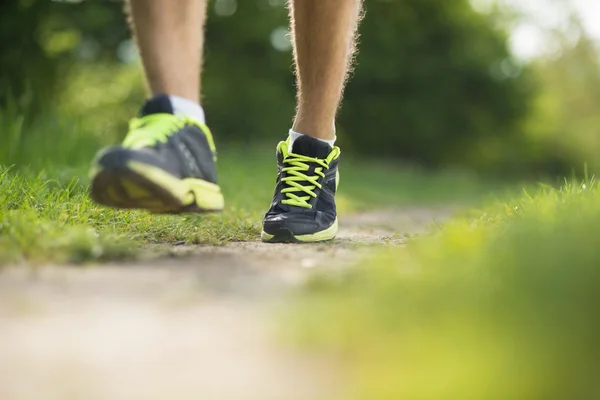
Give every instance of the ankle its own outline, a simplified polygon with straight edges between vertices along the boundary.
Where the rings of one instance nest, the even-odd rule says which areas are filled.
[[[296,118],[292,127],[292,131],[301,133],[305,135],[313,137],[320,140],[327,141],[335,140],[336,136],[335,121],[331,120],[328,118],[308,118],[304,117],[299,114]]]

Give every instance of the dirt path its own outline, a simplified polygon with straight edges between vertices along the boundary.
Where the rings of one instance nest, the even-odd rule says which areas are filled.
[[[344,268],[379,244],[402,245],[404,233],[417,233],[450,214],[448,209],[414,208],[392,212],[388,211],[347,216],[343,220],[339,237],[333,244],[313,245],[269,245],[256,242],[231,244],[223,247],[183,246],[166,249],[171,255],[130,264],[81,267],[56,266],[33,269],[18,267],[0,270],[0,400],[51,400],[164,400],[290,400],[333,399],[342,384],[333,359],[320,354],[300,354],[278,344],[271,333],[272,309],[284,303],[286,291],[301,283],[314,268]]]

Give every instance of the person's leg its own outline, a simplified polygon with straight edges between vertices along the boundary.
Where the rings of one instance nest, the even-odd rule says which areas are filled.
[[[271,242],[316,242],[333,239],[338,230],[335,197],[339,180],[338,167],[340,149],[334,146],[335,136],[335,119],[356,47],[357,28],[361,15],[362,0],[293,0],[290,17],[292,26],[298,94],[297,114],[288,140],[279,144],[278,149],[279,172],[273,202],[263,221],[262,241]]]
[[[215,164],[216,152],[211,132],[206,126],[204,113],[198,101],[200,96],[200,75],[206,0],[129,0],[128,11],[141,55],[151,96],[141,109],[139,118],[132,119],[129,131],[122,145],[105,149],[98,154],[90,172],[92,198],[100,204],[121,208],[142,208],[153,212],[166,213],[218,211],[223,208],[223,197],[217,184]]]
[[[356,47],[357,28],[361,13],[361,0],[293,0],[291,8],[291,17],[298,92],[297,112],[292,130],[321,139],[330,140],[335,136],[335,118],[340,102],[343,90],[352,62]]]
[[[184,98],[195,102],[199,102],[203,39],[203,30],[206,13],[206,0],[179,0],[175,2],[171,0],[129,0],[127,8],[131,25],[140,51],[149,88],[153,95],[162,94],[167,94]]]

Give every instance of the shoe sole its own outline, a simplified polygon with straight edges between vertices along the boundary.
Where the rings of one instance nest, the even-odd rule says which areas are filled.
[[[190,178],[180,179],[154,166],[135,161],[129,161],[121,165],[111,166],[96,165],[91,172],[91,196],[94,201],[105,206],[128,209],[144,209],[153,213],[170,214],[219,212],[223,210],[224,204],[223,196],[218,185],[203,180]]]
[[[292,231],[286,228],[282,228],[278,230],[273,234],[269,234],[264,231],[261,232],[261,241],[268,243],[314,243],[333,240],[336,236],[338,231],[338,224],[337,217],[333,224],[328,228],[322,231],[312,234],[298,235],[294,235]]]

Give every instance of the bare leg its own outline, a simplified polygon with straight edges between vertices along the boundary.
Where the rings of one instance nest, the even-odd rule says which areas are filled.
[[[335,134],[335,118],[356,47],[356,32],[361,13],[361,0],[293,0],[291,11],[291,19],[298,90],[298,106],[293,128],[294,131],[325,140],[333,139]]]
[[[206,13],[206,0],[129,0],[129,12],[130,18],[141,54],[148,85],[152,95],[161,93],[178,96],[198,103],[200,94],[200,72],[202,59],[203,39],[203,30]]]

